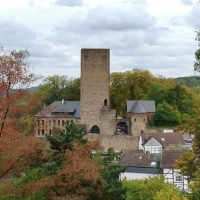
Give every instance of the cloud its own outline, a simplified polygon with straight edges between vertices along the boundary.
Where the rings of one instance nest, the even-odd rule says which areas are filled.
[[[181,0],[182,3],[186,5],[190,5],[193,4],[193,0]]]
[[[83,4],[82,0],[58,0],[54,3],[57,5],[64,6],[68,6],[72,7],[75,6],[79,6],[83,5]]]
[[[23,48],[28,48],[32,45],[32,41],[36,38],[36,33],[31,29],[27,26],[20,23],[14,20],[6,19],[1,19],[0,22],[0,44],[1,42],[3,46],[4,44],[8,49]]]
[[[200,27],[199,21],[200,17],[200,7],[199,3],[194,6],[193,7],[189,15],[185,18],[186,22],[189,26],[191,26],[196,29],[199,29]]]
[[[27,48],[31,53],[30,61],[31,65],[35,66],[36,73],[40,73],[44,75],[62,74],[76,77],[80,75],[80,52],[81,48],[110,48],[111,52],[111,71],[123,71],[131,69],[138,66],[142,68],[152,70],[153,73],[170,76],[177,76],[187,74],[193,67],[194,53],[196,44],[194,40],[194,24],[198,25],[199,13],[197,8],[193,8],[191,12],[187,17],[187,23],[180,21],[172,23],[171,18],[175,19],[177,15],[170,16],[160,15],[154,15],[146,9],[146,4],[151,0],[118,0],[116,4],[114,0],[98,0],[98,3],[89,4],[89,0],[84,0],[84,4],[80,1],[64,1],[58,0],[54,5],[51,0],[43,6],[38,3],[33,6],[18,7],[12,9],[14,19],[7,19],[0,13],[0,42],[11,49],[20,48],[22,49]],[[184,19],[183,13],[178,13],[178,19]],[[189,6],[181,6],[189,10]],[[11,10],[3,11],[8,14]]]

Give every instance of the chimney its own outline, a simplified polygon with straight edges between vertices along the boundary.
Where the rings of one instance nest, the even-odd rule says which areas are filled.
[[[63,105],[65,101],[64,100],[63,98],[62,100],[62,105]]]

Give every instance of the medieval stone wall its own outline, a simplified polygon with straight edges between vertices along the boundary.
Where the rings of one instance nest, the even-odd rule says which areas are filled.
[[[116,110],[106,109],[102,109],[101,112],[101,134],[107,136],[113,136],[115,134],[116,128]]]
[[[130,136],[126,135],[115,135],[111,136],[101,135],[88,134],[87,136],[89,140],[98,140],[100,144],[104,149],[105,151],[109,148],[112,148],[117,151],[126,150],[136,150],[140,147],[138,147],[139,143],[139,137]]]

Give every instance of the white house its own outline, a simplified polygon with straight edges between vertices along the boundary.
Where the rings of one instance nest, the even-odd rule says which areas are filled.
[[[176,169],[176,161],[179,160],[184,152],[183,151],[179,151],[175,150],[174,151],[170,150],[163,151],[161,159],[161,164],[160,166],[163,171],[163,174],[164,178],[166,181],[175,185],[183,191],[186,192],[190,191],[188,189],[188,181],[187,176],[183,176],[180,172],[180,170]]]
[[[185,145],[185,143],[182,135],[181,134],[173,133],[165,133],[161,132],[163,133],[159,133],[149,134],[141,133],[139,143],[139,149],[144,151],[145,153],[148,152],[152,154],[153,153],[162,153],[162,150],[166,148],[167,146],[172,145]]]

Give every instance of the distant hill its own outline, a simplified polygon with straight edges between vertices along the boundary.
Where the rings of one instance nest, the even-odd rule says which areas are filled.
[[[38,86],[34,86],[36,87],[31,87],[26,89],[27,91],[31,93],[37,90]]]
[[[184,84],[189,87],[200,86],[200,77],[198,76],[190,76],[188,77],[180,77],[174,79],[177,81],[175,82]]]

